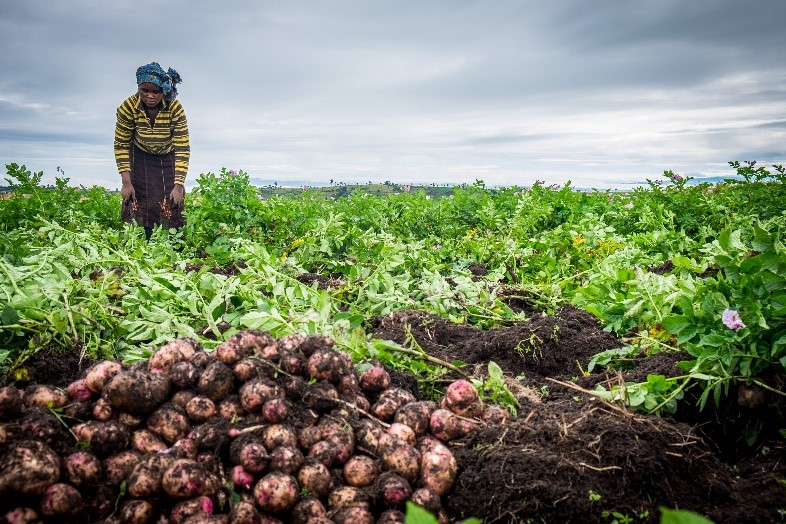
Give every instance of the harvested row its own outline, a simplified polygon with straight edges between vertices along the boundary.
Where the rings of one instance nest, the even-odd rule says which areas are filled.
[[[45,385],[0,389],[0,496],[0,510],[8,522],[205,523],[330,523],[403,523],[406,501],[413,501],[447,522],[442,500],[452,489],[458,465],[445,442],[468,435],[485,423],[505,423],[506,413],[495,406],[484,407],[471,383],[459,380],[449,386],[441,403],[416,399],[411,392],[391,386],[389,373],[377,362],[358,371],[348,354],[334,349],[332,340],[323,336],[288,335],[277,340],[263,331],[247,330],[236,333],[209,354],[194,339],[176,339],[159,348],[147,362],[126,366],[110,360],[98,363],[64,391]]]

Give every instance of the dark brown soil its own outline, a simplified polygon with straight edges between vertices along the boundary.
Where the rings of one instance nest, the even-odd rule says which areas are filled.
[[[484,331],[417,311],[401,311],[373,321],[372,336],[393,340],[407,347],[408,332],[427,354],[448,362],[463,361],[463,371],[477,378],[485,377],[490,360],[501,366],[520,404],[517,416],[502,426],[487,426],[465,439],[449,444],[461,467],[453,490],[444,500],[452,521],[473,515],[489,522],[549,522],[562,523],[659,522],[659,507],[690,509],[721,523],[753,523],[784,522],[782,514],[786,507],[786,440],[778,434],[786,425],[783,406],[771,398],[765,405],[752,409],[740,407],[733,390],[718,407],[696,408],[699,391],[689,390],[674,416],[661,418],[634,413],[587,394],[598,384],[645,381],[648,374],[682,375],[676,364],[688,356],[677,353],[660,353],[651,357],[638,356],[625,371],[584,373],[591,358],[599,352],[623,346],[621,340],[602,330],[590,314],[567,306],[552,316],[533,314],[530,319],[511,326]],[[78,355],[41,351],[25,363],[26,382],[64,386],[79,376],[90,363],[79,363]],[[419,395],[415,377],[395,371],[393,384]]]
[[[644,382],[650,373],[673,377],[685,374],[676,365],[690,357],[677,352],[637,357],[627,371],[584,373],[591,358],[599,352],[624,345],[617,338],[603,330],[589,313],[567,306],[552,316],[538,315],[510,327],[484,331],[450,322],[422,311],[397,312],[375,321],[373,335],[406,345],[407,331],[428,354],[448,362],[464,361],[466,371],[480,378],[486,375],[487,362],[495,361],[511,379],[508,386],[520,401],[519,415],[504,426],[489,426],[464,441],[450,443],[460,465],[460,474],[447,503],[452,517],[478,516],[489,522],[623,522],[659,522],[659,507],[693,510],[720,523],[783,522],[781,513],[786,507],[786,442],[777,432],[786,426],[782,410],[772,403],[758,411],[740,409],[732,392],[721,406],[700,410],[695,406],[699,391],[689,390],[674,416],[661,418],[640,414],[606,403],[585,392],[600,384],[612,385],[622,382]],[[754,446],[744,443],[751,430],[757,430],[760,437]]]

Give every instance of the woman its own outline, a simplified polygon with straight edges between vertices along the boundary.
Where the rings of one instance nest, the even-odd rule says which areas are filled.
[[[186,117],[182,105],[175,99],[177,95],[176,85],[182,81],[179,75],[172,67],[165,71],[156,61],[137,68],[136,77],[138,91],[118,107],[114,143],[115,158],[122,181],[122,202],[121,218],[127,222],[135,222],[144,227],[146,238],[150,238],[154,226],[159,225],[166,228],[178,228],[183,226],[184,188],[190,156],[189,136]]]

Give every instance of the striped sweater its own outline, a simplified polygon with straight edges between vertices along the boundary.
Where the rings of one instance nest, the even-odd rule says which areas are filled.
[[[175,159],[175,183],[184,185],[188,168],[190,153],[189,135],[185,113],[182,106],[178,100],[162,101],[163,106],[159,112],[152,126],[148,120],[139,95],[134,94],[123,102],[117,109],[117,121],[115,130],[114,145],[115,158],[119,172],[130,171],[130,147],[131,141],[142,150],[152,154],[167,154],[174,151]]]

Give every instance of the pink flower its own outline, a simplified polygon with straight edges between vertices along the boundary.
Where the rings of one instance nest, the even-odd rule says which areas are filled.
[[[729,328],[737,331],[746,327],[746,326],[742,321],[740,317],[738,312],[735,310],[725,309],[722,315],[722,322]]]
[[[234,170],[230,170],[229,173],[230,176],[235,177],[237,176],[237,172]]]
[[[635,206],[634,205],[631,201],[624,206],[622,206],[626,209],[631,209]]]

